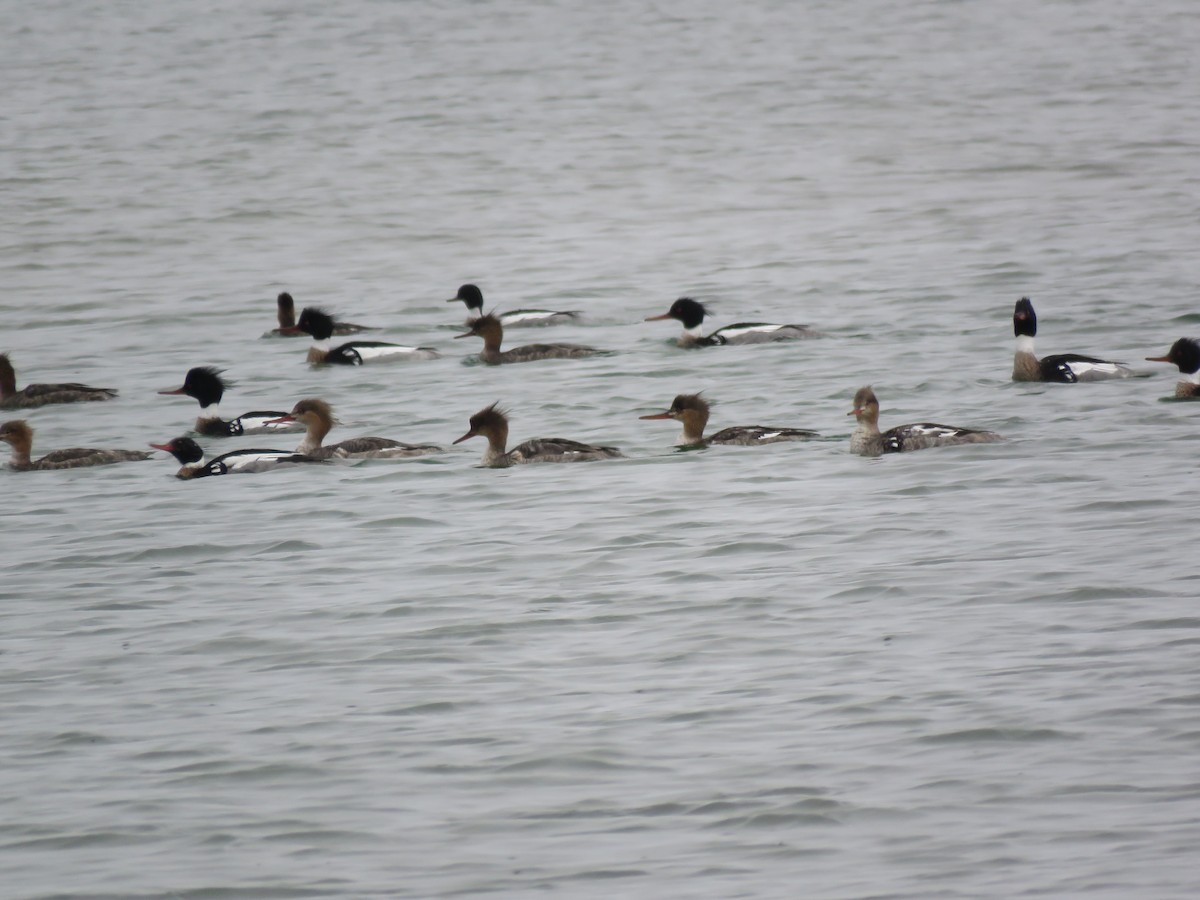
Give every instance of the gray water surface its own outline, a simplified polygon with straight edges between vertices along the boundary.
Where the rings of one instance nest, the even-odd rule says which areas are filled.
[[[170,458],[94,470],[0,475],[0,895],[17,898],[562,896],[676,898],[1195,897],[1200,804],[1194,473],[1198,404],[1170,402],[1175,370],[1142,361],[1198,327],[1200,9],[1185,0],[1007,3],[466,3],[112,4],[68,0],[2,9],[0,336],[23,382],[77,380],[121,389],[117,402],[30,410],[38,454],[66,446],[143,447],[187,431],[197,407],[186,398],[156,396],[197,364],[227,369],[226,415],[324,396],[344,422],[330,438],[369,434],[450,445],[475,411],[498,399],[513,410],[512,440],[557,435],[622,447],[626,461],[484,470],[478,438],[438,456],[180,483]],[[382,329],[369,337],[439,347],[439,361],[337,370],[305,366],[305,340],[262,340],[280,290]],[[470,280],[500,309],[531,305],[584,310],[582,325],[507,334],[506,345],[561,339],[613,350],[613,356],[495,368],[472,364],[478,340],[454,341],[465,311],[443,301]],[[883,426],[928,420],[999,430],[1008,442],[867,460],[847,453],[852,394],[869,382],[881,398]],[[1011,310],[1022,294],[1038,306],[1041,353],[1083,352],[1131,362],[1148,377],[1079,387],[1011,383]],[[822,441],[677,453],[675,424],[637,419],[699,389],[716,401],[711,428],[750,423],[813,428]],[[641,321],[687,293],[714,305],[711,328],[744,320],[811,323],[828,337],[791,344],[681,351],[675,323]],[[211,449],[295,445],[284,436],[209,442]]]

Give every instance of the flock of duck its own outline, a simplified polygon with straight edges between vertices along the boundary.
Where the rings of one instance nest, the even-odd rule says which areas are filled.
[[[208,458],[198,441],[187,435],[151,447],[173,455],[181,465],[177,477],[190,478],[268,470],[276,466],[364,458],[411,458],[445,451],[439,445],[406,443],[380,437],[360,437],[329,444],[323,441],[337,422],[330,404],[319,398],[302,399],[289,411],[250,411],[230,420],[222,418],[219,406],[228,385],[218,368],[202,366],[189,369],[180,388],[158,393],[190,396],[201,406],[192,432],[206,438],[305,432],[296,450],[242,449]],[[596,356],[608,352],[576,343],[537,343],[501,350],[505,328],[552,325],[579,320],[579,312],[532,309],[484,314],[481,289],[467,283],[448,302],[463,302],[468,311],[467,330],[455,338],[482,338],[481,362],[491,365]],[[355,339],[331,347],[332,337],[358,334],[371,328],[337,320],[317,307],[305,307],[297,318],[293,298],[286,291],[277,297],[279,327],[267,334],[283,336],[308,335],[312,340],[307,359],[313,365],[360,365],[382,361],[432,359],[441,356],[437,349]],[[879,401],[869,386],[857,390],[850,413],[858,420],[849,449],[863,456],[1003,440],[996,432],[925,422],[879,430]],[[470,417],[468,430],[454,444],[479,436],[487,440],[481,463],[492,468],[539,462],[567,462],[621,458],[619,449],[558,438],[536,438],[508,450],[508,413],[496,402]],[[1013,315],[1015,350],[1012,380],[1071,383],[1130,377],[1135,373],[1124,364],[1074,353],[1037,358],[1033,349],[1038,320],[1028,297],[1017,300]],[[698,394],[682,394],[664,411],[639,418],[676,421],[682,425],[681,446],[737,445],[750,446],[818,437],[812,430],[764,426],[733,426],[705,437],[710,403]],[[738,323],[704,335],[705,306],[696,300],[680,297],[664,314],[648,317],[646,321],[675,320],[684,326],[678,344],[685,347],[755,344],[820,337],[820,333],[800,324]],[[78,468],[151,458],[148,451],[77,448],[56,450],[38,459],[32,459],[33,428],[23,419],[0,423],[0,439],[12,447],[11,468],[18,471]],[[7,353],[0,354],[0,409],[29,409],[51,404],[102,401],[116,397],[116,390],[75,383],[31,384],[18,391],[13,367]],[[1175,397],[1200,397],[1200,341],[1180,337],[1165,355],[1146,359],[1174,364],[1187,378],[1176,386]]]

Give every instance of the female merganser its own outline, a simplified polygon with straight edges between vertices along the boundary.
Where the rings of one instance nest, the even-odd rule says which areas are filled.
[[[856,416],[858,426],[851,438],[850,451],[859,455],[875,457],[885,453],[903,452],[952,445],[995,442],[1003,440],[1002,436],[993,432],[929,423],[923,423],[898,426],[880,434],[878,426],[879,403],[871,387],[863,387],[857,391],[854,400],[854,409],[846,415]]]
[[[568,439],[548,438],[530,440],[509,451],[505,450],[508,436],[508,413],[495,403],[470,417],[468,431],[452,443],[457,444],[481,434],[488,439],[488,447],[482,458],[482,464],[489,467],[502,468],[516,464],[570,462],[623,458],[619,450],[614,447],[588,445]]]
[[[109,400],[119,393],[114,389],[92,387],[78,383],[40,384],[31,384],[18,391],[16,387],[15,372],[7,353],[0,353],[0,409],[32,408],[50,404]]]
[[[1177,382],[1176,386],[1175,397],[1180,398],[1200,397],[1200,341],[1189,338],[1180,338],[1172,346],[1165,356],[1145,358],[1149,361],[1174,363],[1181,373],[1188,376],[1188,380]]]
[[[1034,352],[1034,339],[1037,333],[1037,319],[1030,298],[1024,297],[1016,302],[1013,317],[1013,324],[1016,346],[1012,376],[1013,381],[1025,381],[1071,383],[1129,377],[1135,374],[1132,370],[1120,363],[1077,354],[1058,354],[1039,359]]]
[[[324,463],[324,460],[290,451],[253,449],[245,449],[223,454],[209,461],[204,461],[204,451],[192,438],[184,436],[176,438],[165,444],[149,444],[153,448],[171,453],[182,465],[176,474],[177,478],[186,479],[231,474],[267,471],[281,465],[304,463]]]
[[[323,459],[334,458],[346,459],[385,458],[407,458],[443,452],[443,448],[435,445],[415,445],[378,437],[360,437],[343,441],[332,445],[323,445],[322,440],[337,422],[330,404],[318,398],[308,398],[297,402],[291,412],[274,421],[285,423],[301,423],[307,430],[306,436],[295,452]]]
[[[431,348],[406,346],[374,341],[352,341],[331,349],[328,343],[334,332],[334,321],[330,315],[318,308],[306,307],[302,311],[295,328],[310,335],[314,342],[308,351],[307,361],[312,364],[331,364],[360,365],[372,361],[419,360],[439,358],[441,354]]]
[[[11,420],[0,425],[0,440],[10,444],[12,448],[10,467],[18,471],[49,470],[96,466],[128,461],[149,459],[151,454],[141,451],[76,448],[56,450],[36,460],[31,460],[33,430],[25,420]]]
[[[753,344],[818,337],[823,335],[805,325],[756,323],[739,323],[721,328],[707,336],[703,336],[702,327],[707,311],[703,304],[693,299],[684,297],[676,300],[667,312],[661,315],[647,317],[644,321],[655,321],[673,319],[680,321],[685,328],[678,342],[680,347],[700,347],[733,344]]]
[[[277,316],[279,327],[268,332],[267,335],[276,336],[297,336],[303,332],[295,329],[296,324],[294,298],[287,292],[281,292],[277,298]],[[339,336],[355,334],[376,329],[352,323],[335,321],[332,334]]]
[[[711,404],[698,394],[676,395],[670,408],[663,412],[638,417],[645,420],[674,419],[682,423],[683,429],[679,444],[685,446],[729,445],[754,446],[776,442],[809,440],[820,435],[812,431],[789,428],[780,428],[760,426],[735,426],[726,428],[707,438],[702,435],[709,418]]]
[[[201,408],[201,413],[192,429],[199,434],[213,437],[296,432],[303,430],[300,424],[293,422],[279,423],[280,418],[287,415],[281,411],[256,411],[248,412],[232,420],[220,419],[219,406],[225,390],[230,384],[220,377],[223,370],[208,366],[191,368],[186,374],[183,386],[179,389],[158,391],[163,395],[187,395],[197,400]]]
[[[516,363],[549,359],[566,359],[581,358],[600,354],[605,352],[589,346],[562,343],[525,345],[506,351],[501,351],[500,347],[503,339],[503,327],[499,319],[493,314],[485,314],[471,323],[469,332],[453,336],[459,338],[478,336],[484,340],[484,348],[479,354],[479,359],[488,364],[497,364]]]
[[[568,323],[576,321],[580,318],[580,313],[573,311],[558,311],[538,309],[518,309],[499,313],[498,317],[504,327],[541,326]],[[483,296],[481,291],[475,284],[464,284],[459,288],[456,296],[445,302],[452,303],[461,301],[467,306],[468,316],[466,323],[468,326],[483,315]]]

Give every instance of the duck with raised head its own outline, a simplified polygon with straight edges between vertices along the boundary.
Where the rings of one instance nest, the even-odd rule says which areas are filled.
[[[860,455],[873,457],[888,453],[906,452],[937,447],[965,444],[990,443],[1005,440],[1002,436],[994,432],[930,423],[911,424],[898,426],[881,433],[878,426],[879,403],[871,387],[863,387],[858,390],[854,398],[854,408],[846,415],[854,415],[859,425],[851,437],[850,451]]]
[[[183,466],[176,472],[176,478],[185,479],[233,474],[263,472],[285,465],[311,463],[324,463],[325,460],[291,451],[264,449],[246,449],[229,452],[206,461],[204,451],[193,438],[182,436],[163,444],[149,444],[153,448],[170,453]]]
[[[485,314],[471,323],[469,331],[454,336],[456,339],[477,336],[483,339],[485,345],[479,354],[479,359],[486,364],[495,365],[553,359],[573,359],[594,356],[606,352],[589,346],[563,343],[523,345],[506,351],[500,349],[503,338],[503,327],[499,319],[493,314]]]
[[[683,429],[678,445],[689,447],[716,445],[755,446],[778,442],[810,440],[819,436],[816,432],[794,428],[759,426],[736,426],[728,427],[706,438],[703,433],[710,415],[710,402],[698,394],[682,394],[675,397],[669,409],[659,413],[640,416],[643,420],[672,419],[681,422]]]
[[[1187,380],[1177,382],[1174,397],[1183,399],[1200,397],[1200,341],[1190,338],[1180,338],[1171,347],[1166,355],[1158,357],[1147,357],[1147,361],[1172,363],[1176,365],[1181,374],[1187,376]]]
[[[306,436],[297,449],[297,453],[324,459],[408,458],[427,455],[444,451],[442,447],[429,444],[411,444],[378,437],[359,437],[324,446],[323,439],[338,422],[329,403],[319,398],[306,398],[296,403],[291,412],[281,417],[277,422],[302,424],[306,430]]]
[[[345,343],[331,349],[329,343],[334,331],[334,320],[326,311],[313,307],[306,307],[302,311],[294,329],[310,335],[314,340],[307,357],[308,362],[315,365],[322,364],[361,365],[368,362],[435,359],[442,355],[432,348],[407,346],[375,341],[354,341]]]
[[[676,320],[682,323],[684,330],[678,341],[680,347],[700,347],[743,344],[757,344],[819,337],[824,336],[806,325],[758,323],[739,323],[721,328],[707,336],[703,334],[703,323],[708,311],[701,302],[685,297],[676,300],[665,314],[647,317],[644,321]]]
[[[263,336],[298,336],[304,333],[296,329],[295,302],[291,294],[287,292],[281,292],[277,298],[277,318],[279,327],[268,332]],[[336,336],[343,336],[376,330],[375,328],[347,322],[335,321],[332,334]]]
[[[538,309],[517,309],[496,314],[504,327],[521,327],[555,325],[575,322],[580,319],[580,313],[573,311],[561,311]],[[479,287],[473,284],[463,284],[458,290],[456,296],[447,300],[448,303],[463,302],[467,309],[468,316],[466,322],[468,326],[482,316],[484,302],[482,293]]]
[[[1013,317],[1013,326],[1016,343],[1012,380],[1020,382],[1043,382],[1076,383],[1129,377],[1135,374],[1131,369],[1121,363],[1078,354],[1059,354],[1038,359],[1034,351],[1034,342],[1037,332],[1037,317],[1030,299],[1024,296],[1016,302]]]
[[[105,465],[128,461],[149,459],[152,455],[143,451],[78,448],[56,450],[36,460],[31,459],[33,436],[33,428],[24,420],[12,420],[0,424],[0,440],[10,445],[13,451],[9,467],[18,471],[35,471],[65,469]]]
[[[52,404],[99,401],[115,398],[118,392],[114,389],[93,387],[78,383],[31,384],[20,390],[16,388],[16,375],[7,352],[0,354],[0,409],[34,408]]]
[[[201,410],[192,430],[204,436],[217,437],[299,432],[304,429],[297,422],[280,422],[280,418],[287,415],[282,411],[251,411],[231,420],[223,420],[220,415],[219,405],[226,389],[233,384],[221,378],[223,370],[208,366],[192,367],[186,374],[183,385],[179,389],[158,391],[162,395],[184,395],[192,397],[199,403]]]
[[[525,442],[510,451],[506,450],[509,429],[508,411],[499,407],[497,402],[470,417],[468,431],[452,443],[457,444],[477,436],[487,437],[488,445],[482,457],[482,466],[501,468],[517,464],[573,462],[624,458],[616,447],[589,445],[568,439],[554,438],[540,438]]]

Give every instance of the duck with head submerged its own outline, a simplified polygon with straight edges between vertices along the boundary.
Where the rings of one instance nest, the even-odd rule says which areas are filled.
[[[1034,351],[1034,342],[1037,332],[1037,318],[1029,297],[1023,297],[1016,302],[1013,317],[1013,326],[1016,343],[1012,380],[1020,382],[1042,382],[1075,383],[1130,377],[1136,373],[1123,364],[1078,354],[1059,354],[1038,359]]]
[[[170,453],[182,466],[176,473],[177,478],[186,479],[233,474],[269,471],[281,466],[306,463],[324,463],[325,460],[289,451],[262,449],[248,449],[233,451],[206,461],[204,451],[193,438],[182,436],[163,444],[149,444],[153,448]]]
[[[571,359],[595,356],[606,352],[589,346],[563,343],[523,345],[507,351],[500,351],[503,335],[503,327],[499,319],[493,314],[485,314],[471,323],[469,331],[456,335],[455,339],[476,336],[483,338],[484,346],[479,355],[479,359],[486,364],[494,365],[552,359]]]
[[[964,444],[990,443],[1005,440],[1002,436],[994,432],[930,423],[922,423],[897,426],[881,433],[878,426],[879,402],[870,386],[859,389],[854,398],[854,408],[846,415],[855,415],[858,425],[851,438],[850,451],[859,455],[875,457],[887,453],[907,452],[923,449]]]
[[[208,366],[191,368],[186,374],[183,385],[179,389],[158,391],[162,395],[185,395],[196,399],[202,409],[194,425],[194,432],[205,436],[218,437],[297,432],[302,430],[302,425],[294,422],[280,423],[279,418],[287,414],[281,411],[250,411],[232,420],[225,420],[220,417],[219,405],[225,391],[232,384],[221,377],[223,370]]]
[[[1187,376],[1187,380],[1177,382],[1174,397],[1181,399],[1200,398],[1200,341],[1190,338],[1180,338],[1171,347],[1166,355],[1158,357],[1147,357],[1147,361],[1172,363],[1176,365],[1181,374]]]
[[[277,298],[277,318],[279,327],[268,332],[264,336],[298,336],[304,333],[296,329],[295,303],[291,294],[287,292],[281,292]],[[370,327],[347,322],[335,321],[332,334],[336,336],[342,336],[355,334],[376,329]]]
[[[624,458],[616,447],[587,445],[570,439],[552,438],[540,438],[525,442],[510,451],[506,450],[509,427],[507,410],[501,409],[497,402],[471,416],[469,422],[469,430],[452,443],[457,444],[477,436],[485,436],[489,442],[482,458],[482,466],[502,468],[517,464],[572,462]]]
[[[723,429],[707,438],[703,434],[710,412],[710,402],[698,394],[683,394],[675,397],[670,408],[663,412],[639,417],[644,420],[674,419],[683,425],[679,446],[690,447],[717,445],[755,446],[778,442],[809,440],[820,436],[815,432],[801,429],[760,426],[734,426]]]
[[[580,313],[573,311],[559,311],[539,309],[517,309],[499,313],[498,317],[504,327],[547,326],[575,322],[580,318]],[[483,315],[483,296],[480,288],[473,284],[464,284],[459,288],[456,296],[447,300],[448,303],[463,302],[467,308],[468,317],[466,323],[469,326]]]
[[[324,364],[361,365],[367,362],[409,360],[439,359],[440,355],[434,348],[406,346],[376,341],[354,341],[345,343],[331,349],[328,343],[334,332],[334,320],[327,312],[314,307],[305,307],[294,329],[309,334],[314,340],[308,352],[307,362],[315,365]]]
[[[824,336],[806,325],[758,323],[739,323],[721,328],[707,336],[703,334],[702,326],[708,311],[703,304],[691,298],[684,297],[676,300],[665,314],[647,317],[645,321],[675,319],[683,324],[684,330],[678,341],[680,347],[701,347],[742,344],[758,344],[818,337]]]
[[[115,398],[118,392],[114,389],[98,388],[78,383],[31,384],[20,390],[16,388],[15,371],[7,353],[0,353],[0,409],[35,408],[50,404],[101,401]]]
[[[25,420],[12,420],[0,424],[0,440],[10,445],[12,449],[10,468],[19,471],[39,471],[98,466],[130,461],[149,459],[151,454],[141,451],[77,448],[56,450],[36,460],[31,460],[33,430]]]
[[[410,444],[378,437],[359,437],[324,446],[323,439],[337,422],[330,404],[320,398],[308,398],[297,402],[290,413],[275,421],[282,423],[300,423],[306,428],[306,436],[297,449],[297,453],[324,459],[409,458],[443,452],[443,447],[429,444]]]

